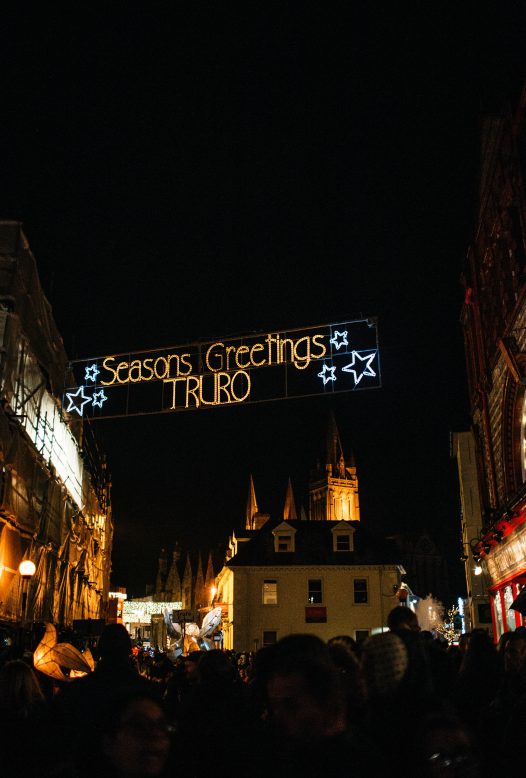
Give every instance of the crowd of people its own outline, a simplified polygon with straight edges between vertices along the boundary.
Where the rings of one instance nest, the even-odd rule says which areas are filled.
[[[250,655],[218,650],[192,652],[172,663],[162,651],[134,654],[130,637],[122,624],[106,625],[98,644],[95,671],[66,683],[51,683],[22,658],[9,660],[0,669],[1,775],[46,778],[140,777],[198,776],[262,778],[266,776],[326,776],[336,771],[341,776],[462,776],[477,778],[497,774],[511,774],[526,761],[526,746],[522,735],[526,721],[526,627],[504,634],[496,647],[485,629],[462,635],[457,646],[420,629],[414,611],[401,605],[389,613],[387,630],[359,644],[345,634],[325,642],[312,634],[293,634]]]

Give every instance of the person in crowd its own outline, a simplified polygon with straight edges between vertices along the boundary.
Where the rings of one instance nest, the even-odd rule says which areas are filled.
[[[266,727],[259,752],[262,757],[251,773],[258,776],[271,774],[275,776],[301,775],[307,778],[333,773],[365,776],[368,750],[364,737],[358,739],[348,724],[345,693],[340,674],[332,661],[328,646],[319,638],[313,635],[294,634],[283,638],[274,645],[265,648],[256,669],[266,697]]]
[[[99,741],[102,754],[100,775],[122,778],[150,778],[163,776],[169,760],[171,744],[171,729],[160,702],[157,697],[145,695],[141,692],[134,691],[114,701],[106,710],[99,729]]]
[[[350,647],[350,644],[339,639],[328,640],[328,648],[331,659],[339,673],[346,700],[346,711],[348,724],[354,727],[361,727],[366,696],[365,683],[362,668],[354,649]]]
[[[428,663],[421,658],[425,656],[424,649],[411,643],[407,644],[402,638],[403,629],[419,638],[420,633],[411,628],[402,628],[401,632],[390,631],[370,636],[363,646],[362,662],[367,694],[365,717],[369,738],[373,741],[388,764],[387,774],[396,778],[409,775],[418,776],[422,766],[415,750],[400,762],[400,744],[406,740],[408,733],[419,732],[422,739],[427,735],[427,723],[439,717],[451,716],[453,712],[449,703],[433,691]]]
[[[460,635],[458,641],[458,645],[452,644],[449,648],[448,652],[450,656],[452,670],[456,674],[458,674],[463,660],[468,647],[471,636],[471,632],[467,632]]]
[[[149,678],[156,683],[159,684],[159,689],[161,696],[163,696],[167,688],[169,682],[173,674],[174,668],[166,653],[157,648],[154,653],[152,665],[150,671]]]
[[[484,778],[488,774],[484,769],[475,744],[470,734],[453,711],[429,713],[416,723],[416,728],[411,731],[412,748],[403,773],[406,778]]]
[[[38,774],[42,748],[45,744],[44,731],[47,714],[47,703],[36,673],[33,668],[20,658],[5,663],[0,670],[0,774],[5,775],[33,776]]]
[[[485,721],[489,707],[496,695],[501,682],[501,665],[497,650],[486,630],[474,628],[456,680],[454,699],[456,708],[464,725],[470,730],[478,743],[482,746],[484,742]]]
[[[213,769],[214,775],[229,777],[236,774],[232,761],[232,743],[235,738],[235,764],[246,769],[249,776],[249,767],[255,753],[254,742],[257,720],[251,705],[247,687],[241,680],[236,665],[228,655],[217,649],[204,652],[199,661],[197,669],[197,680],[188,691],[177,712],[175,723],[178,741],[185,746],[177,765],[183,775],[195,769],[195,756],[208,743],[213,749],[215,761]]]
[[[134,778],[163,778],[173,773],[168,771],[172,745],[172,730],[158,697],[137,689],[130,689],[108,700],[99,711],[96,725],[90,734],[90,747],[82,758],[60,763],[41,773],[42,778]]]
[[[157,685],[140,675],[133,659],[131,638],[123,624],[114,623],[105,625],[97,645],[98,661],[94,671],[90,674],[72,681],[57,694],[51,707],[51,723],[57,732],[61,733],[60,741],[56,740],[56,752],[53,758],[57,761],[81,761],[90,753],[92,736],[102,711],[107,709],[113,700],[127,693],[140,692],[160,697]]]
[[[389,630],[398,634],[401,631],[409,630],[410,631],[419,632],[420,630],[418,619],[415,612],[409,607],[400,605],[395,607],[389,612],[387,620],[387,626]]]
[[[422,700],[430,700],[434,698],[442,698],[445,703],[451,703],[456,676],[455,659],[453,654],[449,654],[446,642],[436,637],[429,631],[421,631],[417,616],[413,610],[406,606],[395,606],[388,615],[387,624],[390,631],[398,635],[403,641],[408,652],[409,662],[408,673],[405,683],[409,688],[413,697],[418,697]]]

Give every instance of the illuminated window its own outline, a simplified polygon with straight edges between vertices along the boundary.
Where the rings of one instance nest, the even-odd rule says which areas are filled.
[[[278,601],[277,580],[264,580],[263,585],[262,600],[264,605],[277,605]]]
[[[275,631],[264,631],[263,634],[263,646],[274,645],[277,641],[277,632]]]
[[[309,579],[308,584],[308,602],[311,604],[320,604],[323,602],[322,581],[319,579]]]
[[[354,579],[354,604],[366,604],[368,601],[368,588],[367,579]]]

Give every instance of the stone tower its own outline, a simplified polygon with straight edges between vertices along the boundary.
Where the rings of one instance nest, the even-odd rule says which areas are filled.
[[[344,456],[338,431],[334,417],[331,412],[328,426],[325,451],[325,462],[319,464],[311,479],[309,486],[309,519],[317,521],[360,521],[358,482],[353,454],[347,461]]]

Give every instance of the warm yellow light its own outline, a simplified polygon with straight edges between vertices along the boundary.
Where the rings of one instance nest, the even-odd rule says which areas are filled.
[[[36,570],[35,564],[30,560],[23,560],[20,564],[18,569],[20,574],[23,578],[29,578],[33,576]]]
[[[482,574],[482,568],[480,565],[476,565],[474,569],[474,574],[477,575],[477,576]]]
[[[211,587],[211,592],[212,598],[215,597],[215,596],[217,592],[217,588],[214,586]]]

